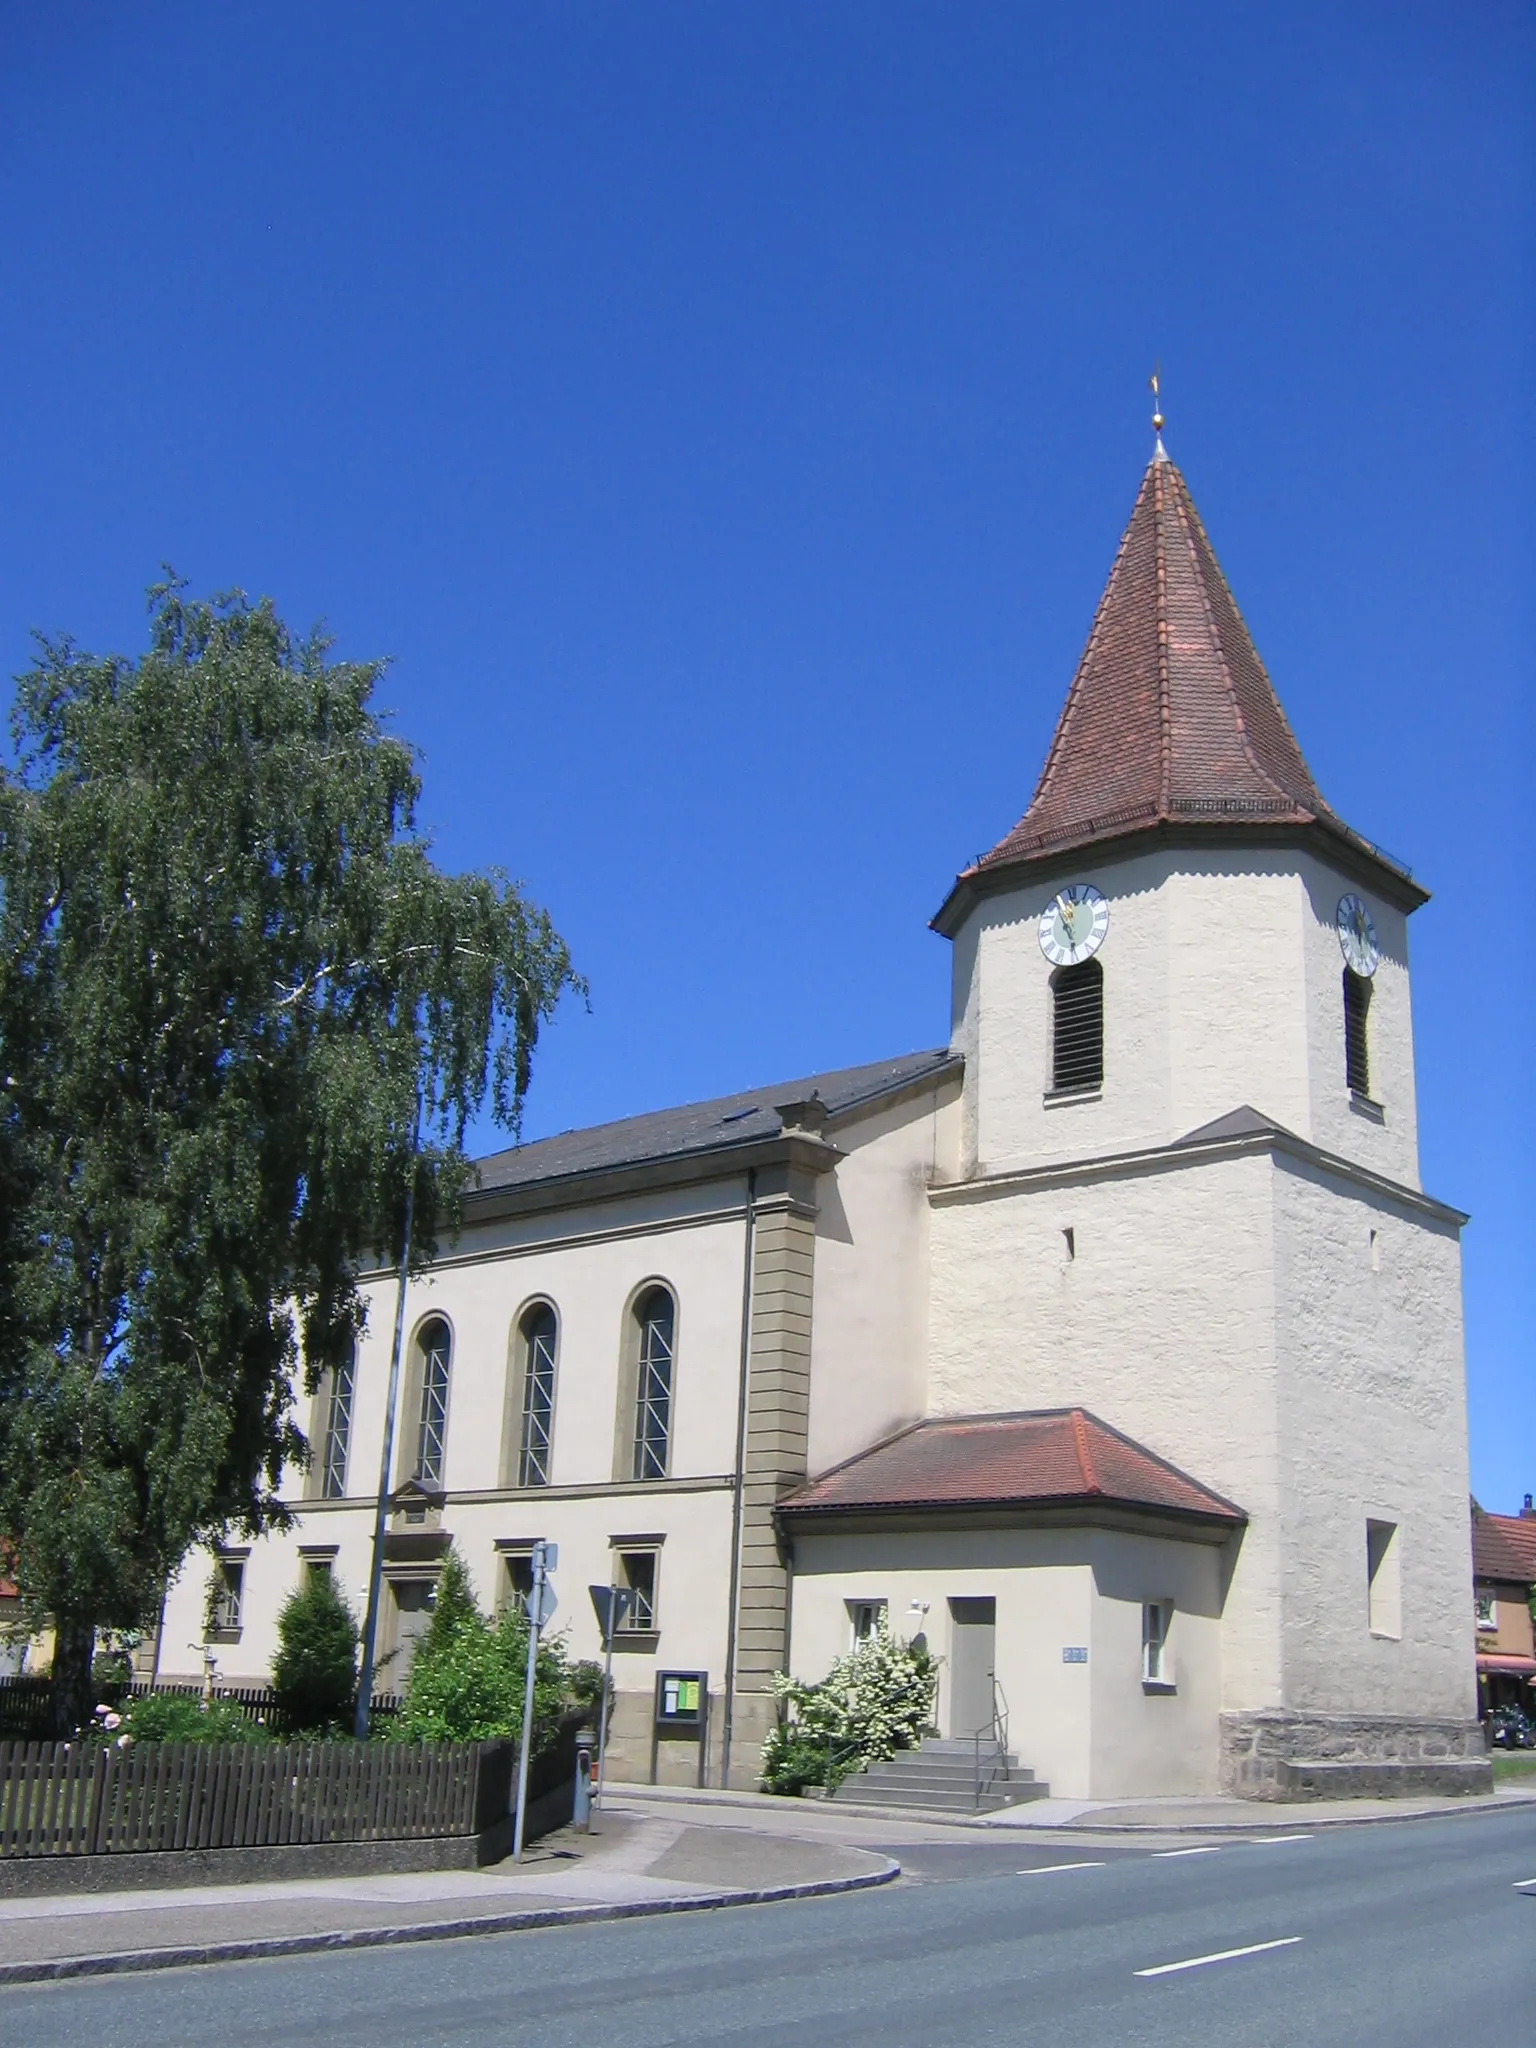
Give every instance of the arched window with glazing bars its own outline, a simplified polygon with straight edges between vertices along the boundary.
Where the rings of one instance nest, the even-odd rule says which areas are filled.
[[[635,1306],[638,1342],[635,1402],[633,1477],[641,1481],[666,1478],[668,1468],[674,1392],[675,1302],[668,1289],[658,1286],[648,1289]]]

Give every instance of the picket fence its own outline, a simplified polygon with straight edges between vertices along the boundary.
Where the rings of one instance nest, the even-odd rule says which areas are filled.
[[[479,1834],[505,1819],[511,1790],[513,1746],[508,1742],[419,1744],[338,1742],[225,1744],[169,1743],[117,1746],[88,1738],[68,1744],[0,1742],[0,1858],[254,1847],[333,1842],[365,1842]]]

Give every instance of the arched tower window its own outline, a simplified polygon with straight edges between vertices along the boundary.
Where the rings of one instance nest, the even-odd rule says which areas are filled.
[[[1368,1015],[1373,983],[1346,967],[1343,972],[1343,999],[1347,1085],[1352,1092],[1370,1098],[1370,1078],[1368,1028]]]
[[[326,1412],[323,1454],[322,1496],[327,1499],[345,1498],[348,1457],[356,1371],[355,1346],[349,1343],[344,1357],[331,1372]]]
[[[420,1330],[417,1341],[420,1355],[420,1395],[414,1477],[427,1485],[438,1487],[443,1483],[446,1426],[451,1362],[451,1334],[446,1321],[434,1317]]]
[[[637,1481],[666,1478],[669,1457],[674,1363],[675,1303],[668,1289],[658,1286],[647,1290],[634,1307],[638,1338],[635,1411],[633,1476]]]
[[[549,1484],[554,1401],[558,1323],[555,1309],[547,1301],[534,1304],[523,1316],[519,1332],[522,1355],[521,1408],[516,1484],[522,1488]]]
[[[1052,1000],[1052,1086],[1055,1091],[1085,1089],[1103,1085],[1103,967],[1096,957],[1084,962],[1056,969],[1051,978]]]

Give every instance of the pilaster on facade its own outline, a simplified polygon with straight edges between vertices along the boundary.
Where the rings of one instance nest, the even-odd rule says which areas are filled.
[[[756,1215],[750,1288],[750,1332],[742,1487],[741,1561],[736,1638],[736,1715],[745,1743],[759,1741],[771,1720],[772,1677],[787,1666],[790,1580],[775,1531],[774,1512],[777,1501],[806,1478],[811,1357],[816,1208],[813,1177],[792,1171],[779,1188],[761,1194]]]

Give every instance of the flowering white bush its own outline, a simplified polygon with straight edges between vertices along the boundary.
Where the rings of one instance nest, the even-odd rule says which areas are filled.
[[[773,1682],[783,1717],[764,1745],[761,1780],[769,1791],[796,1794],[809,1784],[837,1785],[849,1772],[913,1746],[930,1730],[936,1673],[934,1661],[925,1646],[895,1638],[883,1613],[874,1632],[837,1660],[820,1683],[808,1686],[780,1673]]]

